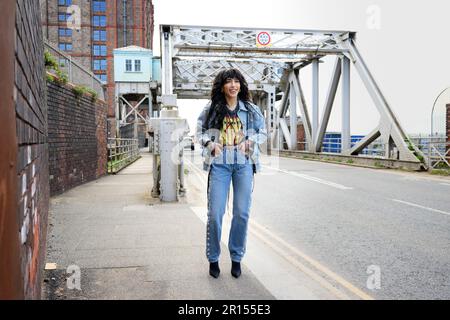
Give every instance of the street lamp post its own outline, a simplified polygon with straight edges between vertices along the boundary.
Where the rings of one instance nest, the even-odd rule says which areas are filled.
[[[430,138],[428,146],[428,163],[430,169],[431,167],[431,144],[433,137],[434,134],[433,117],[435,107],[438,100],[450,87],[448,87],[443,90],[440,93],[435,100],[432,108],[431,115],[431,127]]]

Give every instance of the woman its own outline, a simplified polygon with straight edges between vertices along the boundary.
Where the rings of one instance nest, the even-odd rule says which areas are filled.
[[[204,170],[209,171],[208,180],[208,212],[206,246],[206,255],[210,265],[209,272],[212,277],[217,278],[220,273],[219,263],[222,222],[231,183],[233,183],[233,215],[228,245],[232,262],[231,274],[237,279],[241,274],[241,268],[240,264],[246,249],[246,239],[253,187],[253,175],[260,170],[260,164],[258,160],[259,150],[258,145],[264,143],[266,139],[265,121],[259,107],[250,102],[250,96],[247,83],[240,71],[236,69],[222,70],[214,79],[210,101],[198,118],[197,133],[198,142],[203,146]]]

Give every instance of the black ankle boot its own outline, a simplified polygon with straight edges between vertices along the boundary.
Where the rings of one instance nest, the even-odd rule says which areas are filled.
[[[210,275],[215,278],[218,278],[220,273],[219,263],[217,262],[212,262],[214,263],[210,263],[209,272]]]
[[[232,261],[232,266],[231,273],[233,277],[238,278],[240,277],[241,273],[241,269],[240,262],[238,262]]]

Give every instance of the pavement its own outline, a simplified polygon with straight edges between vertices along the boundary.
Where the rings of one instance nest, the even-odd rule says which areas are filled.
[[[237,280],[230,275],[231,263],[224,238],[220,263],[221,275],[217,280],[208,275],[209,264],[205,256],[205,228],[206,212],[204,201],[206,192],[202,186],[188,185],[188,195],[176,203],[163,203],[151,196],[152,180],[152,157],[150,153],[142,153],[142,158],[115,175],[109,175],[75,188],[61,195],[51,198],[46,259],[46,267],[42,292],[42,299],[120,299],[197,300],[228,299],[269,300],[280,298],[267,284],[263,284],[243,262],[243,275]],[[265,278],[277,283],[269,269]],[[280,289],[286,277],[280,277]]]

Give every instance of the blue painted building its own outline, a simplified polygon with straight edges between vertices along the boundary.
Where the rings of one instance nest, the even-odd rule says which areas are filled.
[[[322,150],[323,152],[336,153],[340,153],[341,151],[341,133],[326,133],[324,139]],[[352,147],[358,142],[364,138],[364,136],[362,135],[352,135],[351,138],[351,147]],[[368,154],[368,150],[365,148],[361,154]]]
[[[114,50],[114,76],[115,82],[141,82],[148,83],[152,80],[153,64],[152,52],[151,50],[135,46],[131,46],[127,47],[121,48]]]

